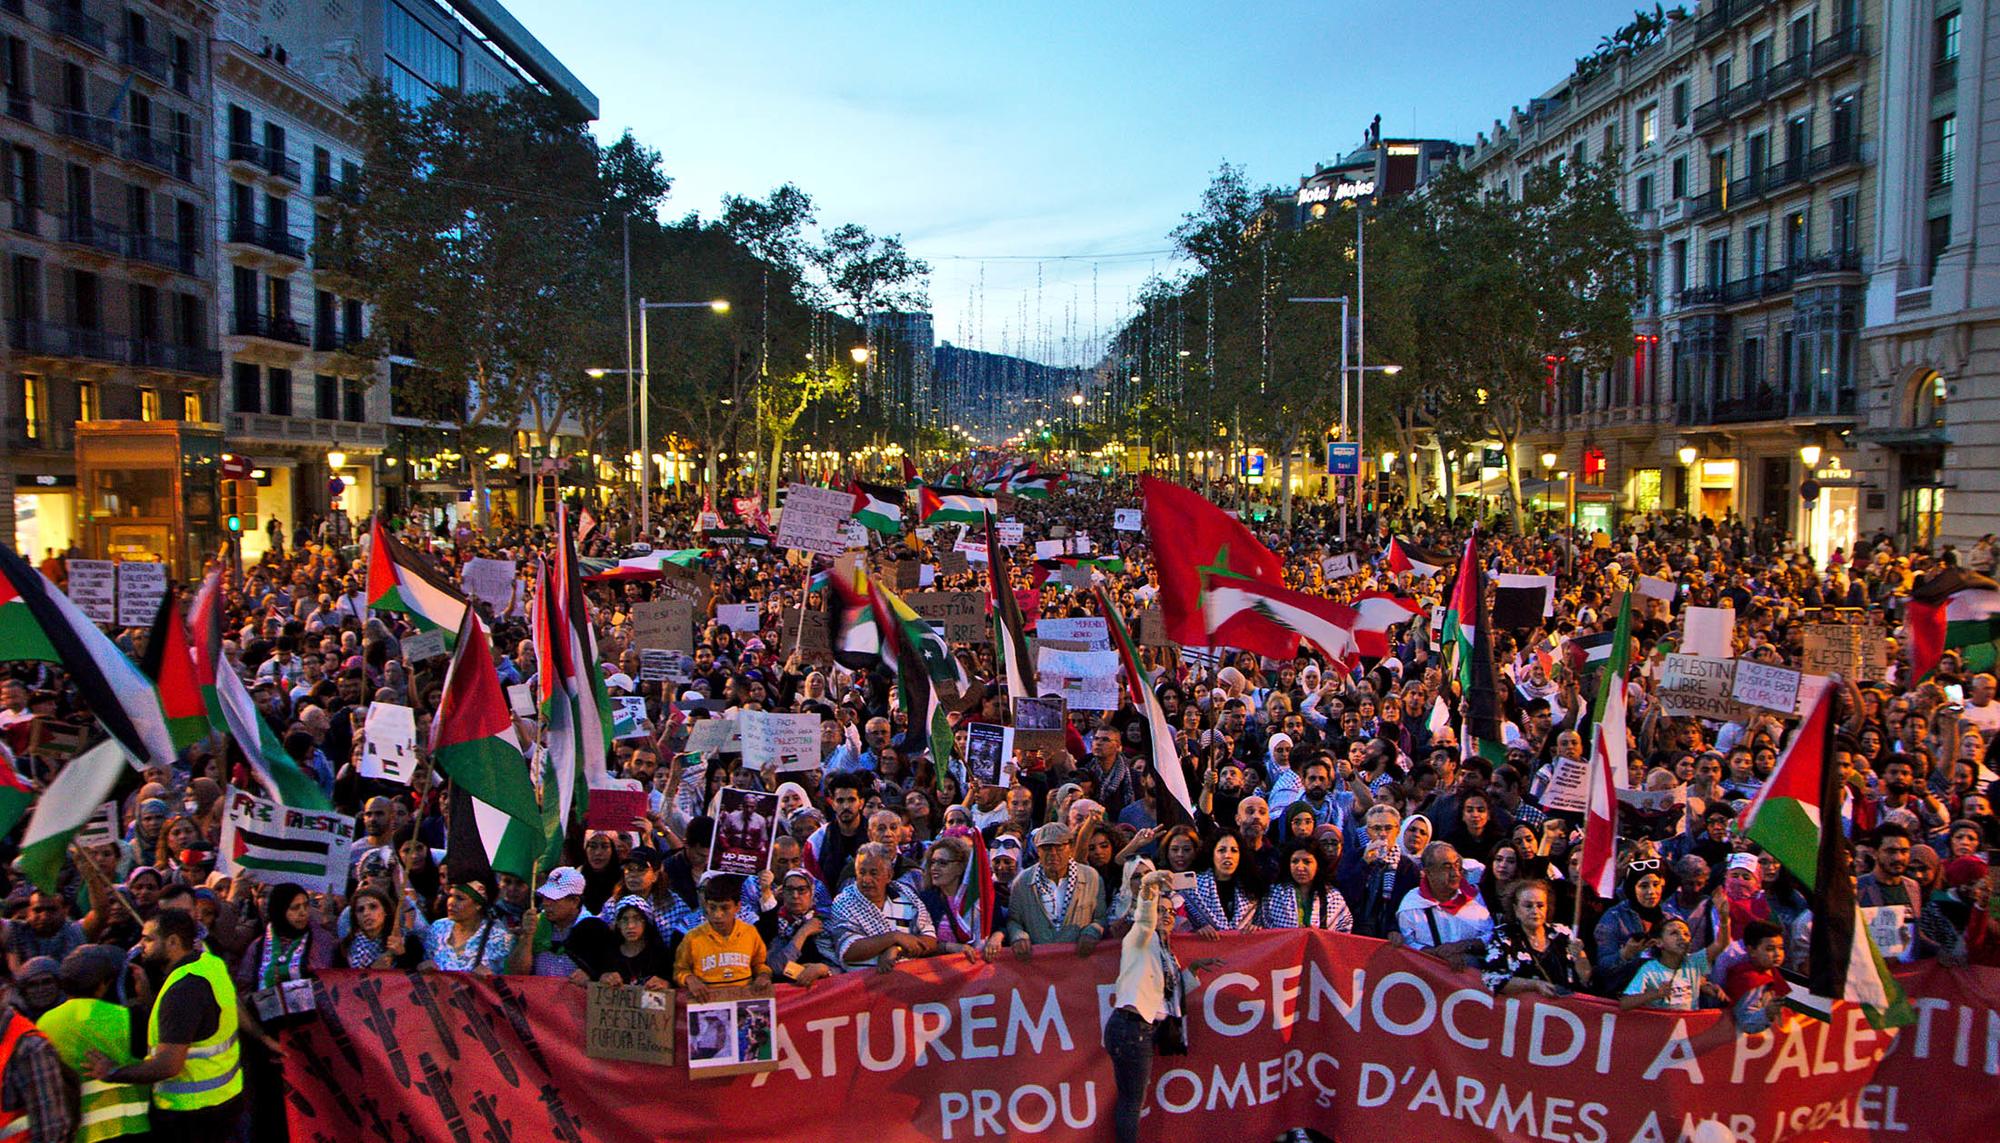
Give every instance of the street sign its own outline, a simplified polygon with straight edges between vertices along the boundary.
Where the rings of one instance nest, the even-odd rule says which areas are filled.
[[[1487,447],[1482,449],[1482,467],[1490,469],[1501,469],[1506,467],[1505,456],[1503,449]]]
[[[1360,472],[1360,451],[1358,442],[1328,441],[1327,446],[1327,469],[1330,475],[1355,476]]]

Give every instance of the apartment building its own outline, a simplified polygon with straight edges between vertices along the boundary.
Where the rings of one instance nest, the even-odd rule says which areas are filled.
[[[208,58],[216,5],[202,0],[131,5],[104,0],[0,0],[0,80],[5,96],[0,133],[5,162],[7,225],[0,229],[5,338],[0,348],[0,482],[0,535],[33,558],[73,542],[80,514],[92,510],[88,489],[79,489],[73,446],[75,422],[101,419],[213,421],[220,362],[214,339],[213,155],[203,128],[211,98]]]

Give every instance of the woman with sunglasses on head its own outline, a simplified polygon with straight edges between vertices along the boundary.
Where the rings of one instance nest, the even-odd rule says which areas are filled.
[[[1605,989],[1621,990],[1639,966],[1641,956],[1652,945],[1667,917],[1663,902],[1670,888],[1668,875],[1659,856],[1635,858],[1629,865],[1620,890],[1620,899],[1599,920],[1594,936],[1596,947],[1596,968]]]

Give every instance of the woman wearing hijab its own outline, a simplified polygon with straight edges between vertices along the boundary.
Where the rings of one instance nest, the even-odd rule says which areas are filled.
[[[1607,994],[1616,995],[1638,969],[1641,956],[1658,935],[1667,916],[1662,904],[1669,889],[1667,872],[1657,856],[1632,861],[1620,890],[1620,900],[1599,919],[1595,934],[1597,976]]]
[[[588,953],[579,949],[578,966],[593,980],[614,985],[639,985],[658,990],[670,990],[674,962],[673,947],[661,934],[653,904],[639,895],[627,895],[614,901],[608,911],[611,917],[611,939],[594,943]]]
[[[434,921],[421,933],[425,959],[418,967],[444,971],[485,971],[497,973],[506,971],[515,946],[514,934],[491,915],[492,890],[487,883],[474,877],[455,882],[445,896],[445,916]],[[532,907],[523,919],[523,927],[531,932],[537,917]]]
[[[243,1061],[250,1079],[253,1137],[283,1139],[287,1130],[283,1078],[276,1060],[281,1049],[271,1034],[299,1017],[289,1017],[282,987],[289,982],[309,980],[333,965],[337,942],[332,932],[315,922],[311,895],[299,885],[284,883],[270,888],[265,912],[269,919],[263,932],[251,944],[235,970],[243,1028],[247,1034]]]

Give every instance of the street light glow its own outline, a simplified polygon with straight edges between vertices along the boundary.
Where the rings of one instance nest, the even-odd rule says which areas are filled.
[[[343,451],[333,450],[326,453],[326,461],[330,469],[338,470],[345,467],[348,458]]]
[[[593,379],[601,379],[607,375],[608,370],[604,368],[587,368],[585,372],[587,376]]]
[[[871,355],[870,350],[865,346],[855,346],[850,349],[849,354],[852,361],[858,365],[867,363]]]
[[[1402,370],[1402,366],[1395,364],[1388,364],[1380,367],[1380,371],[1386,375],[1398,375]]]
[[[731,308],[730,302],[725,299],[716,299],[707,303],[710,309],[717,314],[725,314],[729,312]]]

